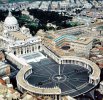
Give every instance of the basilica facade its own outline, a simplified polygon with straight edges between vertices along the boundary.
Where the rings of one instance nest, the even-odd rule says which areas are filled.
[[[2,25],[2,31],[0,33],[1,34],[0,39],[0,44],[1,48],[3,48],[8,51],[14,53],[12,54],[19,55],[24,54],[36,51],[38,51],[38,49],[41,49],[40,42],[41,44],[41,40],[40,36],[31,37],[33,36],[30,34],[30,30],[24,26],[20,28],[17,20],[12,14],[10,11],[7,17],[6,16],[4,23]]]

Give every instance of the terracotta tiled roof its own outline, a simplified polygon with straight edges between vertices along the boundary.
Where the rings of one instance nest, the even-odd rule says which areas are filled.
[[[5,81],[4,80],[0,78],[0,84],[5,85],[6,85]]]
[[[103,47],[98,47],[99,50],[103,50]]]

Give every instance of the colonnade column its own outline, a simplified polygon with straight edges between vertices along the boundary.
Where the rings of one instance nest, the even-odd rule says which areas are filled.
[[[96,78],[96,80],[91,74],[89,77],[89,83],[94,84],[92,85],[97,85],[100,79]]]

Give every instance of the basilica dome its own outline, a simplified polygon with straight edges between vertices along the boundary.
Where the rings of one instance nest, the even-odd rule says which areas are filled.
[[[4,24],[9,25],[13,25],[18,24],[17,19],[13,16],[10,16],[6,17],[6,18],[4,22]]]
[[[19,27],[17,19],[13,16],[12,15],[10,11],[9,14],[6,18],[4,22],[4,30],[11,31],[11,32],[14,31],[18,31],[19,29]]]

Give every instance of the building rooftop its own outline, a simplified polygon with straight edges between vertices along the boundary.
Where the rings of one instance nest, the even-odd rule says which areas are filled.
[[[18,32],[10,32],[11,35],[15,38],[19,40],[24,40],[28,39],[28,37],[20,32],[21,31],[16,31]]]
[[[77,43],[75,42],[82,44],[86,44],[84,45],[88,44],[93,41],[93,38],[89,37],[83,37],[79,38],[77,40],[73,41],[73,42]]]

